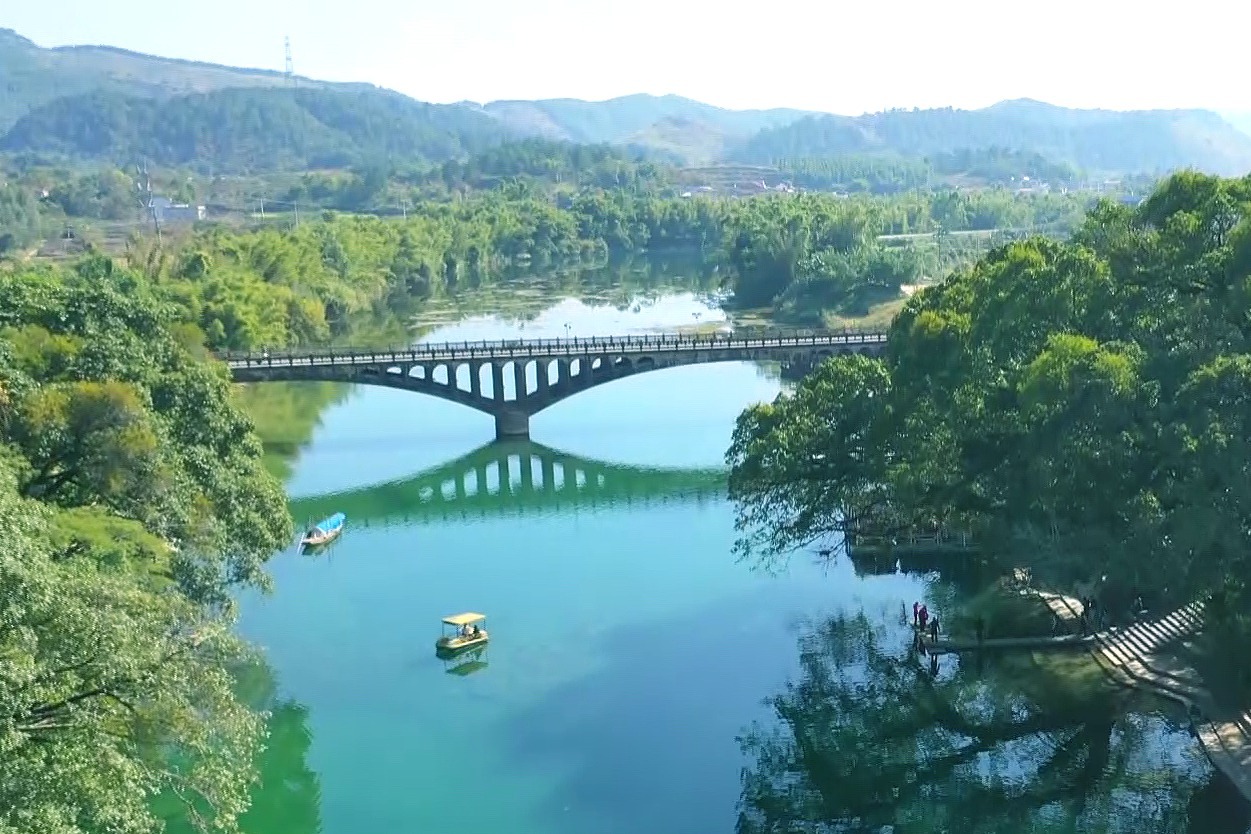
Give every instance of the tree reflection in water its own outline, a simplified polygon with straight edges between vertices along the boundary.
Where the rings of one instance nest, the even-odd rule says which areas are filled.
[[[750,763],[744,771],[738,833],[858,832],[996,834],[1036,832],[1240,832],[1246,829],[1247,813],[1242,801],[1211,777],[1211,768],[1184,726],[1160,715],[1132,711],[1136,697],[1103,684],[1085,654],[1034,656],[1024,653],[988,656],[981,670],[976,660],[947,658],[937,679],[909,650],[908,628],[875,625],[862,615],[831,620],[800,639],[801,675],[770,702],[778,720],[772,727],[755,725],[740,741]]]

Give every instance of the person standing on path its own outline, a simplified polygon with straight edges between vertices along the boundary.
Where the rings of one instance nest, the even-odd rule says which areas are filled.
[[[919,616],[919,624],[922,631],[926,629],[928,623],[929,615],[927,606],[923,604],[920,609]]]
[[[931,642],[936,643],[940,628],[939,619],[936,615],[930,622],[929,628],[931,636]]]
[[[915,601],[912,607],[913,615],[913,622],[914,628],[920,624],[919,610],[920,612],[920,603]]]

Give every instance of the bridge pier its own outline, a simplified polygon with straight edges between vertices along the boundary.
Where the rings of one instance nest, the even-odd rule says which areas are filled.
[[[529,439],[529,415],[521,411],[505,410],[495,413],[496,440],[515,439]]]

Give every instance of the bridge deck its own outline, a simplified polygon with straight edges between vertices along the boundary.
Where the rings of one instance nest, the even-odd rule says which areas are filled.
[[[264,367],[307,367],[311,366],[478,360],[504,360],[528,357],[578,357],[605,353],[619,355],[666,352],[682,353],[715,350],[803,349],[876,346],[886,344],[886,333],[878,331],[774,333],[757,336],[717,334],[695,336],[666,334],[652,335],[553,339],[474,341],[419,344],[401,348],[331,348],[241,353],[225,353],[220,356],[232,369]]]

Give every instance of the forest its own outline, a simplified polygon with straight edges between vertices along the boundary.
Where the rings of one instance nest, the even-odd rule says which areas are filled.
[[[233,592],[243,586],[265,587],[264,562],[293,535],[280,484],[261,467],[261,445],[235,402],[229,376],[142,276],[97,258],[66,272],[39,267],[0,275],[0,527],[6,544],[0,555],[0,830],[7,834],[158,831],[154,809],[161,801],[185,807],[215,831],[230,831],[248,801],[249,763],[260,748],[263,721],[236,693],[236,677],[252,663],[251,651],[231,630]]]
[[[727,457],[743,552],[767,559],[829,532],[881,537],[933,526],[973,533],[1004,571],[1024,564],[1044,587],[1106,578],[1108,593],[1123,599],[1139,592],[1161,607],[1212,594],[1217,632],[1248,634],[1247,554],[1251,533],[1251,444],[1245,404],[1251,396],[1251,178],[1225,180],[1186,172],[1172,177],[1138,208],[1103,203],[1067,241],[1033,238],[1008,243],[911,298],[891,326],[887,359],[838,358],[804,379],[795,393],[749,409],[739,419]]]
[[[1101,572],[1169,599],[1212,592],[1222,628],[1247,631],[1246,544],[1251,531],[1246,410],[1228,406],[1251,397],[1248,271],[1251,267],[1251,182],[1180,173],[1137,208],[1102,202],[1084,215],[1073,200],[953,193],[879,199],[806,195],[733,200],[671,199],[590,190],[559,206],[538,198],[489,197],[419,204],[403,219],[324,213],[294,227],[203,228],[169,246],[135,246],[120,260],[95,254],[67,267],[10,260],[0,274],[0,525],[8,542],[0,563],[0,832],[149,832],[161,807],[187,807],[206,829],[231,832],[246,802],[262,723],[236,685],[256,664],[231,631],[233,591],[266,583],[264,561],[293,534],[278,482],[264,470],[261,446],[212,352],[353,338],[352,321],[397,297],[420,298],[459,284],[505,282],[529,266],[685,247],[716,257],[738,304],[773,306],[783,317],[863,304],[917,277],[918,254],[877,235],[956,226],[1073,226],[1070,240],[1032,236],[969,254],[948,280],[915,294],[895,320],[885,362],[860,357],[830,360],[779,401],[749,409],[738,421],[728,459],[744,554],[778,554],[832,530],[858,534],[936,524],[971,531],[1059,583]]]
[[[400,217],[380,217],[323,211],[295,227],[283,221],[238,228],[208,223],[171,246],[159,247],[133,236],[124,258],[154,281],[158,292],[184,306],[214,349],[303,344],[328,339],[347,315],[384,301],[389,293],[429,294],[457,281],[483,281],[517,268],[688,249],[725,264],[725,282],[739,306],[771,308],[778,321],[817,324],[827,312],[862,316],[872,304],[898,297],[901,287],[938,276],[983,251],[985,243],[962,244],[941,235],[951,231],[1040,230],[1060,235],[1076,225],[1091,199],[1084,195],[1015,195],[1008,191],[910,193],[888,197],[815,195],[767,196],[743,200],[657,197],[645,190],[587,188],[554,201],[523,189],[492,191],[459,201],[418,201]],[[0,210],[12,217],[1,252],[16,255],[73,211],[109,216],[122,212],[132,195],[125,177],[114,171],[53,182],[45,199],[34,200],[20,183],[0,188]],[[931,245],[879,240],[880,235],[939,233]]]

